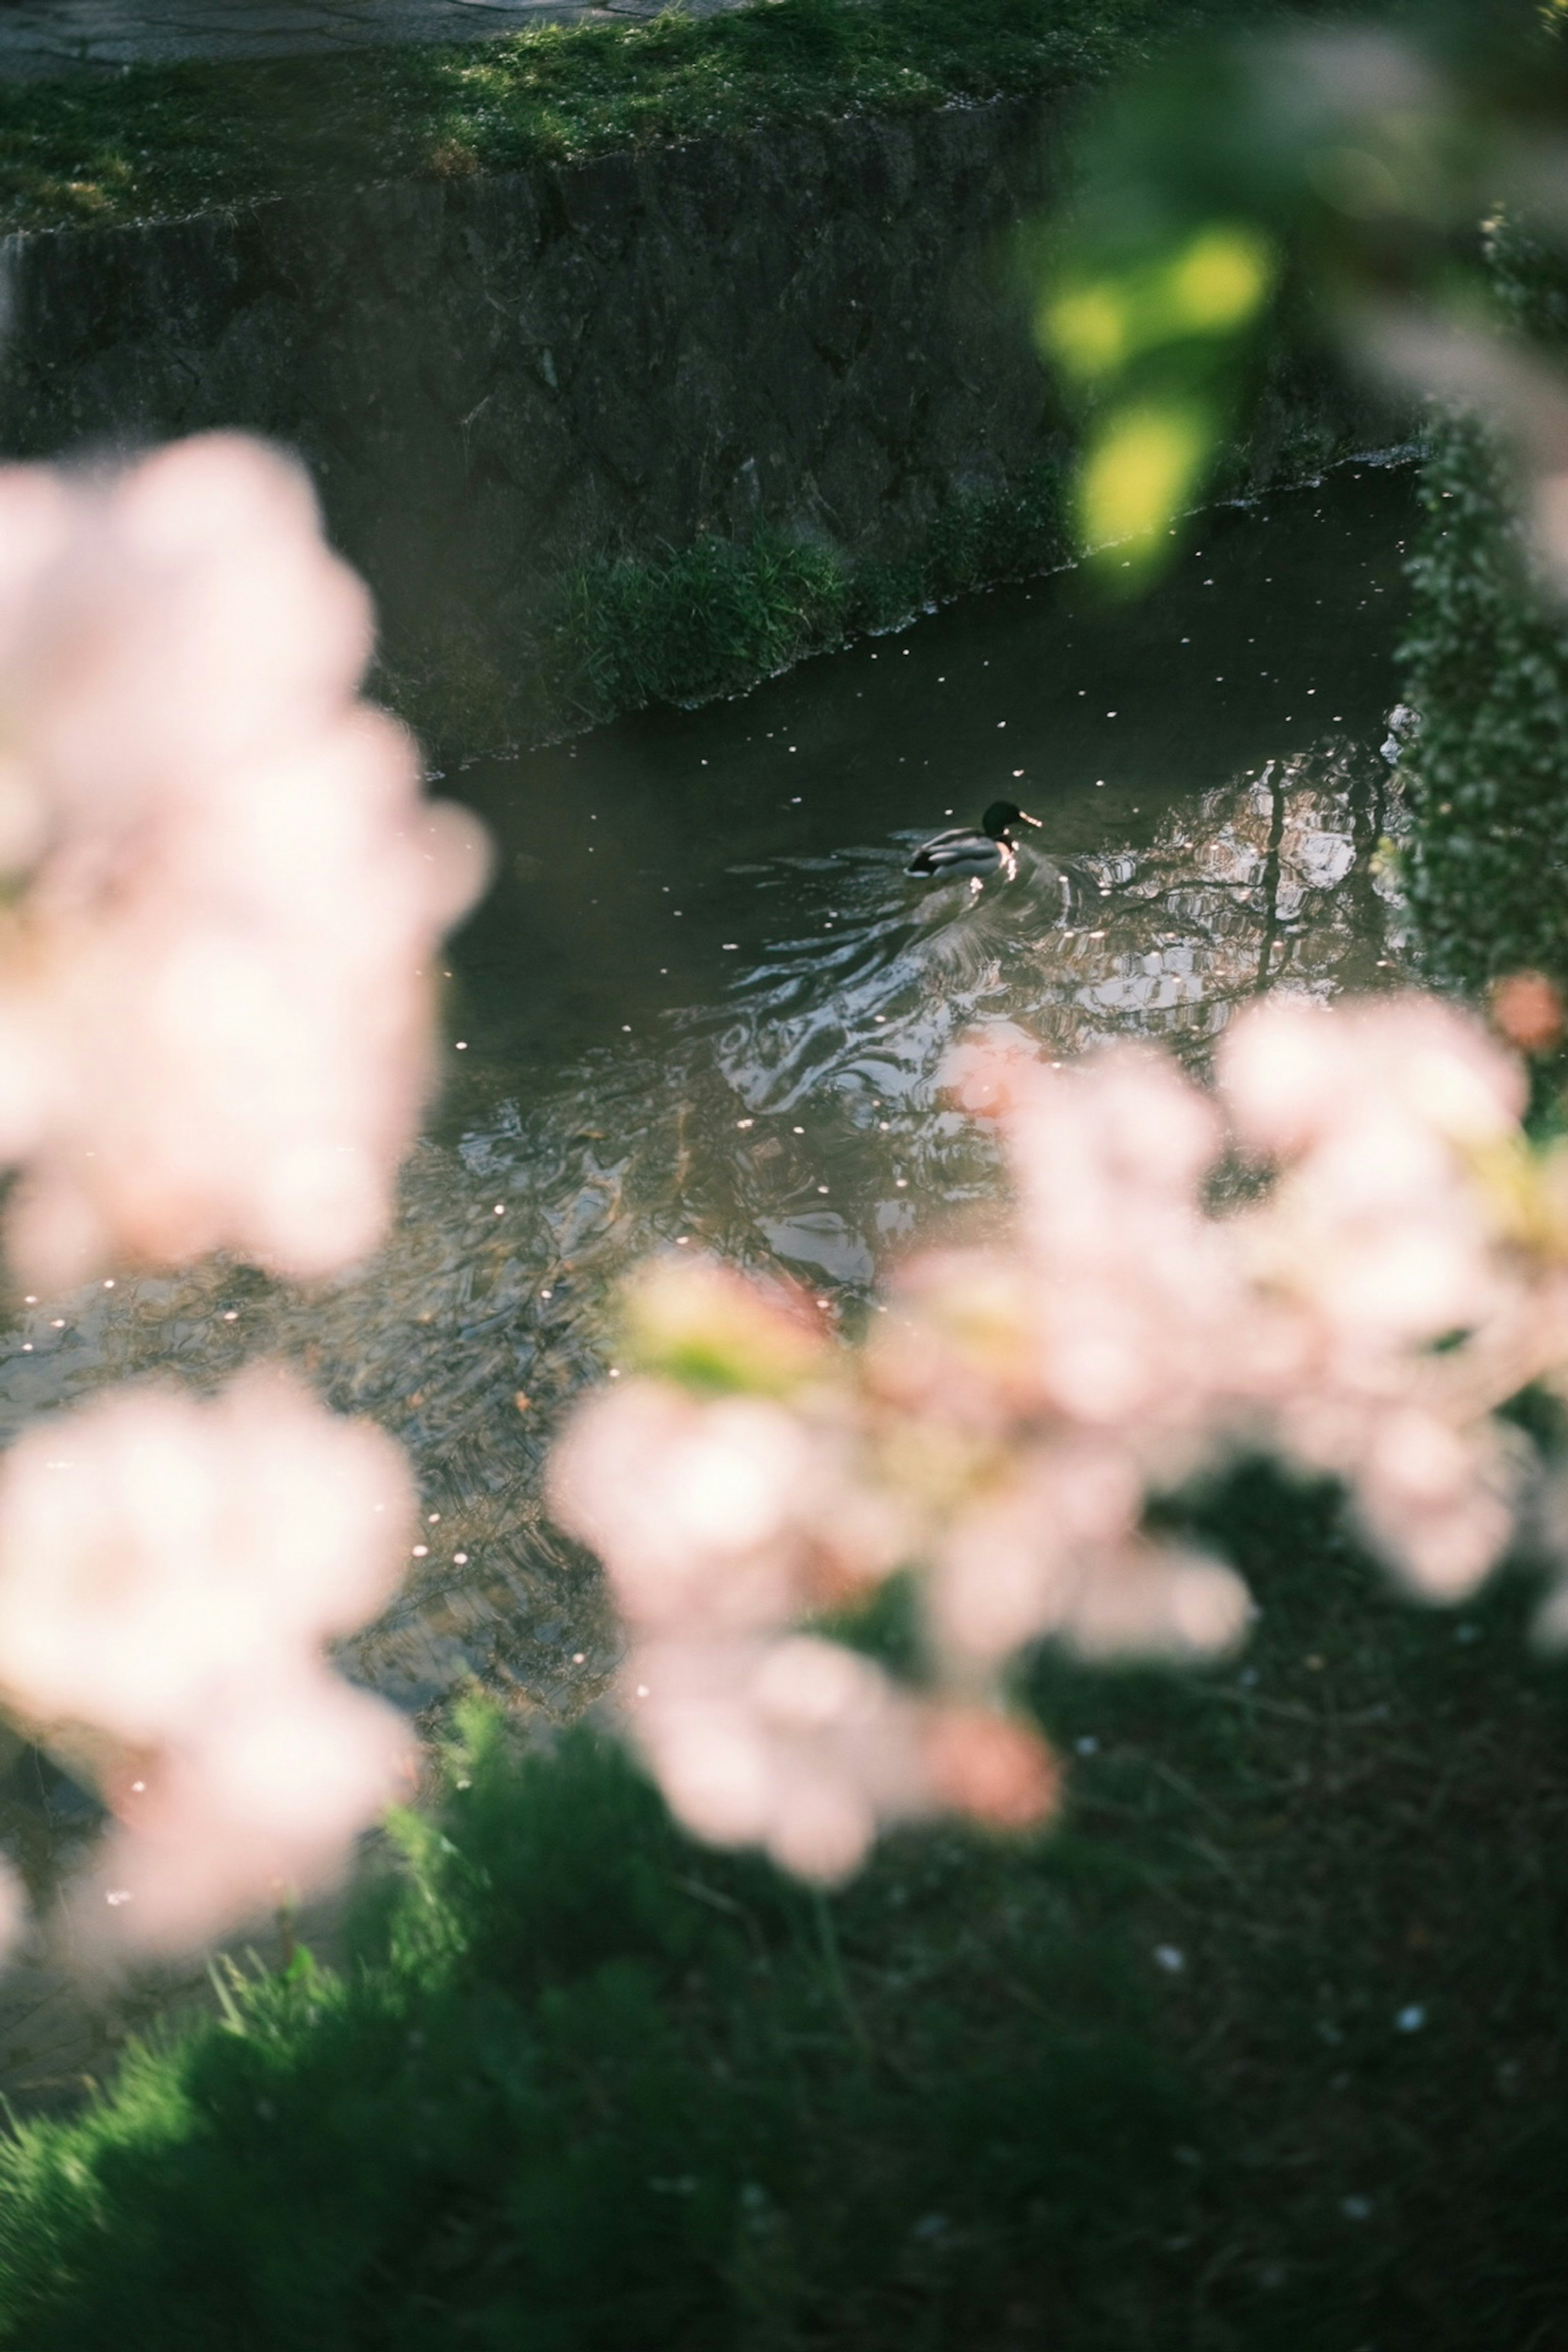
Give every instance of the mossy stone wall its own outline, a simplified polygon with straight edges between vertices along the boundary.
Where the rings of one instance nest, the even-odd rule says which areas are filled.
[[[1048,489],[1066,460],[1067,429],[1005,262],[1009,232],[1056,192],[1072,100],[1008,99],[665,147],[502,175],[385,184],[139,227],[18,235],[5,241],[0,449],[14,457],[121,446],[221,425],[255,428],[301,449],[320,485],[333,534],[377,592],[392,692],[449,744],[533,737],[652,696],[723,690],[866,619],[1051,559],[1059,549]],[[1268,474],[1365,436],[1365,425],[1316,383],[1277,396],[1242,471]],[[677,656],[616,645],[635,611]]]

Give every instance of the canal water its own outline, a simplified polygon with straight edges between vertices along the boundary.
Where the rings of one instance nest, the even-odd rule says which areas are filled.
[[[1405,929],[1380,843],[1402,830],[1385,754],[1415,488],[1408,472],[1364,467],[1256,507],[1211,513],[1161,586],[1136,604],[1105,604],[1072,572],[975,598],[700,713],[643,716],[568,744],[454,772],[443,787],[480,808],[500,848],[497,887],[448,953],[449,1084],[407,1174],[397,1232],[376,1262],[351,1282],[307,1295],[226,1264],[22,1306],[0,1332],[0,1444],[33,1416],[140,1373],[214,1385],[255,1354],[293,1359],[335,1407],[371,1413],[411,1451],[425,1497],[424,1547],[401,1602],[352,1649],[353,1668],[416,1710],[471,1679],[524,1703],[568,1714],[601,1683],[614,1654],[593,1570],[548,1525],[539,1469],[565,1402],[612,1368],[615,1281],[647,1253],[685,1242],[747,1265],[784,1266],[851,1320],[880,1271],[916,1237],[996,1215],[1003,1188],[991,1142],[943,1101],[940,1072],[951,1044],[983,1022],[1011,1022],[1063,1055],[1114,1036],[1153,1036],[1199,1063],[1233,1006],[1272,984],[1331,993],[1398,980]],[[931,887],[902,874],[914,844],[1008,796],[1039,817],[1012,879]],[[82,1801],[28,1755],[0,1787],[0,1837],[68,1844]]]

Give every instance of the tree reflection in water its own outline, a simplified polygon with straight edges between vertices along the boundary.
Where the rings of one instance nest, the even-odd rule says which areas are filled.
[[[1058,1016],[1057,1038],[1075,1052],[1111,1033],[1211,1037],[1237,1003],[1266,986],[1284,984],[1324,997],[1401,971],[1405,939],[1394,859],[1384,851],[1408,830],[1405,812],[1387,783],[1352,746],[1342,745],[1269,762],[1258,776],[1215,789],[1168,819],[1146,854],[1089,861],[1097,883],[1110,887],[1100,929],[1073,934],[1082,983]]]

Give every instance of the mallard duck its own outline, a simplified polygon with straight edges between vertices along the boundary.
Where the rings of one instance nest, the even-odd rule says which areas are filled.
[[[1042,822],[1007,801],[996,801],[984,811],[980,829],[953,828],[936,835],[919,847],[904,870],[909,877],[933,879],[970,878],[975,881],[1000,869],[1011,879],[1016,871],[1016,845],[1011,829],[1020,822],[1037,827]]]

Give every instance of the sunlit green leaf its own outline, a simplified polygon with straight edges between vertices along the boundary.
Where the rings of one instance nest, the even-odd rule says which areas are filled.
[[[1078,520],[1082,545],[1090,551],[1117,551],[1123,568],[1131,562],[1134,569],[1152,557],[1173,521],[1190,504],[1220,438],[1220,421],[1210,404],[1178,398],[1166,402],[1145,401],[1116,409],[1099,425],[1085,453],[1078,483]]]
[[[1171,247],[1115,270],[1070,270],[1046,292],[1037,313],[1037,333],[1041,345],[1070,378],[1086,384],[1116,373],[1135,360],[1164,345],[1235,336],[1251,326],[1272,294],[1279,270],[1274,244],[1259,228],[1239,221],[1215,221]]]
[[[1166,287],[1171,323],[1192,334],[1232,333],[1251,320],[1270,295],[1279,271],[1272,242],[1257,227],[1238,223],[1221,223],[1201,232],[1168,266]]]

